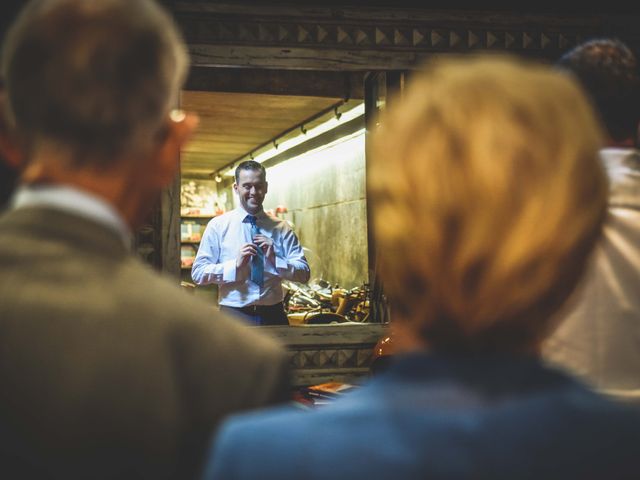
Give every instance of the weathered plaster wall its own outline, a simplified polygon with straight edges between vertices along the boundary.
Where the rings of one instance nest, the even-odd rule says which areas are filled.
[[[363,131],[357,134],[345,137],[331,144],[291,159],[267,169],[269,188],[264,204],[264,209],[276,211],[279,205],[286,207],[287,213],[277,215],[291,222],[305,250],[312,269],[312,280],[321,278],[345,288],[349,288],[361,285],[368,280],[365,157],[365,137]],[[219,186],[219,195],[227,199],[226,210],[234,208],[238,200],[232,189],[230,178]]]
[[[367,280],[367,232],[366,213],[364,132],[354,137],[325,148],[303,155],[267,169],[269,191],[264,205],[266,209],[275,209],[282,204],[289,211],[282,217],[293,223],[303,247],[310,250],[307,255],[312,267],[312,278],[322,278],[346,288],[360,285]]]

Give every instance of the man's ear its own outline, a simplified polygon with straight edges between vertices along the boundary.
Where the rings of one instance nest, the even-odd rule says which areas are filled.
[[[164,187],[170,184],[179,169],[180,163],[180,152],[183,147],[190,139],[198,125],[199,121],[198,115],[191,113],[180,112],[176,114],[172,113],[167,125],[167,131],[158,148],[154,167],[154,172],[148,172],[153,175],[158,186]]]
[[[0,160],[16,171],[20,171],[22,169],[25,157],[15,132],[14,129],[10,128],[8,119],[6,118],[2,103],[5,101],[4,95],[0,94]]]
[[[18,143],[8,131],[0,131],[0,161],[2,161],[14,170],[19,171],[22,169],[24,161],[24,155],[22,150],[18,145]]]

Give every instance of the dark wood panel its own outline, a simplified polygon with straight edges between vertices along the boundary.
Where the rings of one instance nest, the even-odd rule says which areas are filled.
[[[407,69],[412,67],[426,55],[447,52],[462,52],[491,49],[509,51],[520,55],[553,59],[585,38],[606,35],[615,35],[633,46],[640,46],[640,13],[620,15],[602,5],[599,13],[578,10],[571,13],[558,11],[534,12],[538,2],[530,2],[526,5],[497,11],[486,8],[484,3],[471,5],[466,9],[455,9],[447,4],[440,7],[431,2],[424,2],[421,8],[390,8],[366,6],[302,7],[273,5],[273,3],[252,6],[215,2],[178,2],[175,6],[175,14],[186,35],[196,65],[256,68],[335,70]]]
[[[192,44],[189,48],[193,63],[200,66],[213,67],[223,64],[239,67],[256,67],[268,69],[302,69],[313,70],[322,69],[342,71],[349,70],[363,71],[373,69],[402,69],[414,67],[417,63],[428,57],[411,52],[387,52],[374,50],[368,51],[336,50],[305,48],[289,48],[269,47]]]
[[[199,66],[195,66],[191,68],[185,90],[245,93],[257,93],[275,95],[285,95],[342,98],[363,99],[363,82],[364,72],[312,71],[259,69],[243,68],[210,68]]]

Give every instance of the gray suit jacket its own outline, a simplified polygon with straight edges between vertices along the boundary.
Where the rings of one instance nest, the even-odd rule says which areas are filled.
[[[52,209],[26,208],[3,214],[0,221],[0,477],[5,478],[149,478],[188,478],[197,472],[211,432],[226,414],[284,399],[288,382],[284,353],[274,343],[183,292],[128,253],[116,233],[90,220]]]

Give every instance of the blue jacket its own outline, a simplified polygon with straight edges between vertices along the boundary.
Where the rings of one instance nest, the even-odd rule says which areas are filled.
[[[640,412],[611,402],[561,372],[545,367],[537,358],[502,355],[476,357],[470,356],[414,355],[400,359],[384,374],[357,391],[312,412],[282,408],[234,417],[221,428],[208,459],[204,475],[205,480],[306,479],[493,479],[640,479]]]

